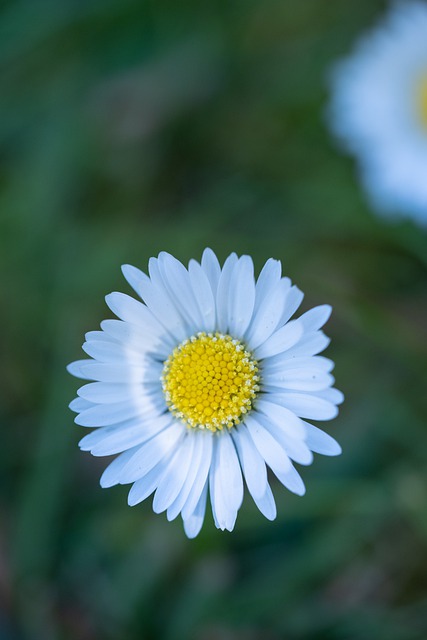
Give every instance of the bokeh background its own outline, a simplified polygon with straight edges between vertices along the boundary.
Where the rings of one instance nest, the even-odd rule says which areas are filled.
[[[378,19],[388,3],[378,0],[248,0],[189,2],[146,0],[19,0],[2,3],[0,26],[0,208],[1,325],[0,639],[5,640],[253,640],[346,639],[426,640],[427,634],[427,364],[427,232],[408,221],[379,220],[369,209],[359,187],[354,162],[338,152],[325,127],[328,68],[338,58],[348,53],[359,34]],[[326,332],[333,338],[327,354],[336,361],[337,386],[347,395],[339,418],[325,427],[344,446],[341,458],[321,458],[302,472],[309,491],[301,499],[274,484],[279,514],[274,524],[265,520],[247,496],[232,534],[216,531],[209,513],[199,538],[187,541],[180,522],[153,515],[149,501],[131,509],[126,505],[127,487],[101,490],[97,481],[107,461],[79,452],[77,442],[84,434],[67,408],[79,384],[65,372],[65,364],[80,357],[84,333],[110,315],[102,297],[113,289],[131,293],[119,272],[122,262],[146,268],[148,257],[166,249],[184,261],[199,256],[206,245],[214,248],[222,260],[232,250],[253,255],[258,271],[269,256],[282,259],[285,273],[306,293],[303,309],[326,302],[335,308]]]

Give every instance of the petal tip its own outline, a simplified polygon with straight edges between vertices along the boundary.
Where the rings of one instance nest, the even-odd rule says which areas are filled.
[[[114,301],[115,295],[116,295],[115,292],[111,292],[107,294],[106,294],[104,298],[107,305],[111,308],[110,304]]]
[[[103,478],[105,477],[101,476],[99,483],[101,487],[101,488],[106,489],[104,488],[109,488],[113,485],[107,480]]]
[[[274,511],[274,512],[266,514],[262,514],[270,521],[274,521],[277,517],[277,510]]]
[[[325,315],[325,323],[328,320],[332,312],[333,307],[329,304],[322,304],[324,305],[320,305]]]
[[[336,441],[334,439],[334,443],[333,447],[331,444],[330,449],[328,454],[330,457],[334,457],[338,456],[342,454],[342,448],[340,444]]]

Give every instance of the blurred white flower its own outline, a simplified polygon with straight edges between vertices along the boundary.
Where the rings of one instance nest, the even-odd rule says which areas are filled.
[[[191,259],[188,270],[175,258],[163,252],[149,261],[149,276],[130,265],[123,266],[123,274],[143,302],[118,292],[106,296],[107,305],[121,320],[104,320],[99,331],[88,332],[83,348],[92,359],[77,361],[68,366],[74,376],[96,381],[81,387],[70,407],[78,413],[76,424],[98,428],[81,440],[80,447],[96,456],[120,454],[106,469],[101,478],[102,487],[133,482],[128,501],[133,506],[154,493],[153,508],[156,513],[166,511],[169,521],[181,514],[187,536],[196,537],[203,523],[208,491],[216,527],[232,531],[243,497],[243,477],[259,510],[269,519],[275,519],[276,507],[267,476],[267,464],[285,487],[302,496],[305,486],[292,461],[308,466],[313,461],[312,451],[335,456],[342,450],[333,438],[303,419],[327,420],[335,417],[343,395],[333,387],[332,361],[318,355],[330,342],[320,329],[332,311],[327,305],[317,307],[290,321],[304,295],[281,274],[281,262],[269,259],[255,282],[252,258],[231,254],[221,268],[213,251],[206,249],[200,264]]]
[[[394,3],[383,21],[375,28],[360,39],[351,55],[336,65],[331,76],[332,96],[328,117],[331,128],[346,149],[357,157],[361,179],[373,207],[381,213],[410,216],[423,224],[427,224],[427,3],[416,0]]]

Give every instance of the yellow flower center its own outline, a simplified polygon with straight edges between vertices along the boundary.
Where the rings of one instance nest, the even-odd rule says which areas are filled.
[[[259,379],[257,362],[244,347],[242,343],[228,335],[199,333],[177,346],[165,362],[162,377],[162,384],[169,410],[190,427],[218,431],[226,427],[230,428],[239,423],[243,415],[249,411],[259,389]]]
[[[427,130],[427,72],[426,74],[422,75],[417,85],[416,91],[417,95],[416,96],[417,112],[422,125]]]

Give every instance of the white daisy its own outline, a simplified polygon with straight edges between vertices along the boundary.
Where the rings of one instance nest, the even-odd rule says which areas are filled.
[[[330,126],[346,148],[357,156],[362,181],[373,207],[382,213],[409,215],[423,223],[427,224],[427,3],[415,0],[394,4],[381,24],[366,35],[358,42],[352,55],[338,64],[332,72],[332,97],[329,119]]]
[[[74,422],[85,427],[98,427],[80,441],[80,448],[97,456],[118,455],[101,476],[101,487],[133,483],[127,502],[133,506],[154,493],[153,510],[158,513],[166,510],[169,521],[181,514],[187,536],[196,537],[203,523],[208,492],[216,527],[232,531],[243,497],[243,477],[259,510],[271,520],[277,513],[267,476],[266,464],[289,490],[302,496],[306,489],[292,462],[310,465],[313,452],[336,456],[342,451],[334,439],[304,419],[327,420],[335,417],[343,395],[333,387],[332,361],[318,355],[330,342],[320,329],[332,311],[326,304],[306,312],[297,320],[291,320],[304,295],[281,274],[281,264],[278,260],[269,259],[255,282],[252,258],[232,253],[221,267],[214,253],[206,248],[200,264],[191,259],[188,270],[172,256],[164,252],[149,260],[149,276],[129,264],[122,267],[125,277],[143,302],[121,293],[111,293],[105,298],[109,307],[120,319],[103,320],[100,331],[87,332],[83,349],[92,358],[69,364],[69,372],[82,379],[96,380],[80,388],[70,407],[79,414]]]

